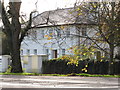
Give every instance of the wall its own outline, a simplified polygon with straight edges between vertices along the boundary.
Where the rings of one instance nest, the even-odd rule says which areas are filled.
[[[31,73],[42,73],[42,61],[47,60],[48,60],[48,56],[46,55],[22,55],[21,57],[22,63],[22,67],[24,71],[24,72]]]
[[[79,25],[80,29],[79,28],[80,32],[78,34],[78,30],[75,25],[64,25],[62,26],[46,27],[44,27],[33,29],[30,31],[30,35],[28,37],[24,38],[26,39],[22,42],[21,49],[23,49],[23,55],[28,55],[27,53],[27,49],[31,50],[30,51],[30,55],[34,55],[34,49],[37,49],[37,53],[36,55],[41,55],[45,54],[46,55],[48,55],[48,59],[52,59],[53,57],[53,50],[57,50],[58,52],[57,56],[59,57],[62,56],[62,49],[65,49],[65,54],[74,54],[67,50],[67,49],[75,45],[79,45],[78,44],[83,42],[85,40],[87,41],[85,42],[87,45],[91,45],[92,43],[92,41],[84,36],[84,38],[77,36],[80,34],[81,37],[82,35],[81,28],[85,27],[86,33],[89,37],[93,37],[96,32],[96,30],[93,30],[97,27],[93,26],[83,25]],[[52,36],[53,35],[52,39],[48,40],[48,35],[50,34],[49,31],[52,30],[53,30]],[[59,38],[57,35],[57,31],[60,30],[61,34],[61,35]],[[66,33],[67,29],[68,30],[70,31],[70,34],[67,38]],[[105,47],[105,44],[101,45],[101,43],[98,44],[102,47],[103,47],[107,48],[108,46]],[[47,53],[46,54],[46,49],[48,49],[49,52]],[[44,35],[42,35],[43,32],[41,31],[44,31]]]
[[[47,54],[46,51],[47,48],[49,51],[48,56],[49,54],[49,59],[53,58],[52,55],[52,51],[54,50],[58,50],[58,57],[61,56],[62,56],[62,49],[66,49],[66,53],[65,51],[66,54],[71,54],[71,53],[67,51],[67,49],[74,45],[76,45],[77,41],[76,37],[74,35],[74,37],[72,36],[66,37],[66,35],[62,34],[61,37],[62,38],[58,38],[56,35],[52,35],[54,36],[51,40],[47,40],[48,38],[46,37],[42,38],[41,33],[42,30],[44,30],[44,35],[48,35],[49,33],[49,29],[50,31],[51,27],[47,27],[43,28],[37,28],[36,30],[37,34],[36,32],[36,38],[32,39],[34,38],[32,36],[26,37],[24,41],[23,41],[21,45],[21,49],[23,50],[23,55],[28,55],[27,53],[27,49],[31,50],[30,51],[30,55],[34,55],[34,49],[37,49],[37,55]],[[71,27],[67,27],[71,32],[72,33],[76,33],[75,28],[74,26],[69,26]],[[54,29],[54,33],[56,34],[56,32]],[[64,33],[62,31],[64,30],[61,30],[61,33]]]
[[[4,55],[0,56],[0,72],[6,72],[7,68],[8,70],[8,66],[10,63],[10,56],[8,55]]]

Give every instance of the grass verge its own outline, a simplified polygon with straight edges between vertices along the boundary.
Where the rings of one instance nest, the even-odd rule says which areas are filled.
[[[22,75],[35,76],[78,76],[91,77],[109,77],[120,78],[120,75],[106,75],[92,74],[87,74],[83,73],[77,74],[73,73],[69,74],[45,74],[31,73],[0,73],[0,75]]]

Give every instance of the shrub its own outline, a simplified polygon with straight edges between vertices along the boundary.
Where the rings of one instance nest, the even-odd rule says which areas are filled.
[[[6,72],[4,73],[11,73],[12,66],[8,65],[8,68]]]
[[[43,74],[66,74],[77,73],[81,73],[96,74],[108,74],[108,66],[109,62],[107,61],[97,61],[91,60],[87,61],[89,60],[78,61],[78,65],[76,67],[76,64],[68,64],[69,60],[55,59],[54,60],[44,61],[43,60],[43,65],[42,70]],[[118,62],[114,62],[113,65],[114,70],[114,74],[120,74],[120,71],[118,70],[120,65],[120,61]]]

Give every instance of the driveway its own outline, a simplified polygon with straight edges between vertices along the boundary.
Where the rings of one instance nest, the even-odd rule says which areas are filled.
[[[86,89],[84,88],[89,88],[89,90],[102,90],[100,89],[109,90],[118,90],[119,86],[119,82],[118,78],[114,78],[102,77],[88,77],[72,76],[67,77],[51,76],[28,76],[12,75],[4,75],[0,77],[1,88],[46,88],[45,90],[47,90],[47,88],[71,88],[73,89],[68,89],[70,90],[74,90],[73,88],[83,88],[82,90]],[[13,90],[15,89],[11,89]],[[61,89],[63,90],[65,89]]]

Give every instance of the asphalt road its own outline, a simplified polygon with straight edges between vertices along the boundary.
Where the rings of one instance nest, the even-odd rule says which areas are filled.
[[[50,76],[24,76],[8,75],[2,75],[4,76],[0,76],[0,81],[2,90],[23,90],[29,88],[28,90],[55,90],[53,89],[58,90],[120,90],[119,83],[119,79],[117,78],[99,77],[83,77],[77,76],[71,77],[73,76],[67,77]],[[10,89],[11,88],[13,89]],[[20,89],[21,88],[23,89]]]

